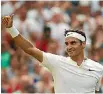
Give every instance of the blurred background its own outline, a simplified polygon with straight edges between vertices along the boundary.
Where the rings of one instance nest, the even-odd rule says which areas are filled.
[[[85,54],[87,57],[92,59],[103,65],[103,1],[95,0],[91,1],[87,0],[83,1],[82,0],[76,1],[16,1],[18,0],[13,1],[7,0],[9,1],[1,1],[1,16],[9,15],[13,13],[14,14],[14,18],[13,22],[15,26],[25,38],[29,40],[38,48],[43,51],[65,56],[67,56],[67,53],[65,52],[64,35],[65,29],[82,29],[85,33],[87,37],[87,45],[85,49]],[[37,93],[35,92],[42,93],[52,93],[54,92],[53,83],[53,79],[51,73],[45,68],[41,66],[37,60],[25,53],[18,47],[16,46],[9,33],[5,32],[7,31],[1,23],[1,92],[4,93]],[[103,78],[100,85],[100,93],[102,92],[103,94]]]

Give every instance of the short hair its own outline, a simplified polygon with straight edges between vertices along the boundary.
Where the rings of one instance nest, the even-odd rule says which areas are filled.
[[[49,26],[45,25],[43,29],[44,32],[49,32],[47,31],[51,32],[51,28]]]
[[[66,30],[65,28],[65,32],[64,35],[65,37],[67,33],[70,32],[75,32],[79,34],[80,34],[85,37],[85,41],[86,41],[86,37],[85,33],[81,30],[72,30],[74,29]]]

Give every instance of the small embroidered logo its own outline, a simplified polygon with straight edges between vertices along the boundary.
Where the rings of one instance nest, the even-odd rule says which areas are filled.
[[[89,71],[94,71],[96,70],[89,69]]]

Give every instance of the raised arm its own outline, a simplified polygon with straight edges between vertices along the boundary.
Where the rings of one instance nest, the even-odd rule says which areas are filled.
[[[28,54],[32,56],[38,60],[38,61],[42,62],[43,60],[43,52],[38,49],[31,43],[27,40],[21,35],[20,35],[18,30],[13,26],[13,15],[9,16],[6,16],[2,17],[2,21],[3,25],[7,28],[7,30],[11,35],[16,45],[17,45]]]

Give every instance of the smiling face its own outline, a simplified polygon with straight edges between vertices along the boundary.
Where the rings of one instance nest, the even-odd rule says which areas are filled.
[[[82,53],[85,47],[85,44],[87,43],[83,42],[82,42],[76,38],[72,37],[68,37],[70,38],[66,38],[65,41],[67,52],[70,57],[74,57],[77,56]]]

